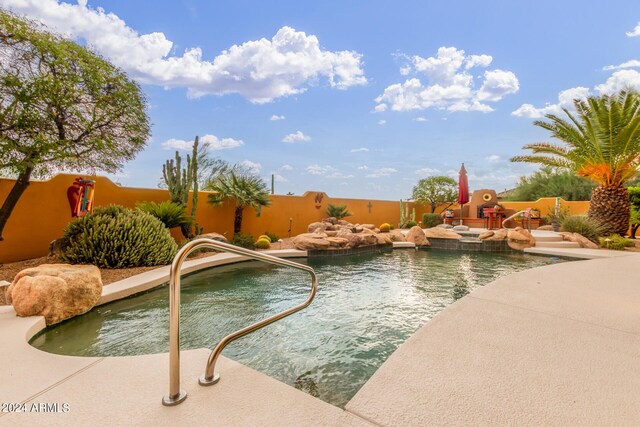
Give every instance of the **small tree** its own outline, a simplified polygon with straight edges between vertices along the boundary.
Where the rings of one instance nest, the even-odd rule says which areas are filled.
[[[214,180],[209,182],[206,189],[217,193],[209,195],[209,203],[215,205],[219,205],[223,204],[225,198],[233,200],[235,204],[234,225],[234,234],[241,232],[244,207],[250,206],[258,210],[263,206],[267,206],[271,204],[267,184],[259,177],[251,175],[239,175],[232,171],[228,173],[220,175]]]
[[[458,194],[457,182],[452,178],[445,176],[433,176],[418,181],[417,185],[413,187],[412,197],[417,203],[430,205],[432,214],[436,209],[439,205],[446,204],[450,206],[457,200]]]
[[[328,204],[326,211],[328,217],[334,217],[338,219],[342,219],[344,218],[352,215],[352,213],[347,210],[347,206],[345,205],[338,205]]]
[[[86,48],[49,32],[39,24],[21,19],[0,9],[0,172],[18,177],[0,209],[0,236],[17,202],[29,185],[32,176],[46,176],[58,170],[78,170],[115,172],[144,148],[149,134],[149,125],[146,113],[146,101],[139,87],[120,70]]]
[[[513,194],[507,199],[515,201],[534,201],[544,197],[560,197],[568,201],[585,201],[590,200],[593,190],[596,186],[592,181],[586,178],[578,176],[573,171],[545,166],[528,177],[521,177],[518,185]]]

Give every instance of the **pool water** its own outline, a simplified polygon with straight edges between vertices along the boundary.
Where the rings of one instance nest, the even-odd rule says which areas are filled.
[[[509,273],[561,261],[555,259],[519,254],[505,255],[435,251],[396,250],[385,254],[297,260],[314,267],[319,277],[318,295],[309,307],[232,343],[223,351],[223,355],[296,387],[339,407],[343,407],[399,345],[441,310],[477,287]],[[304,301],[310,290],[309,275],[303,272],[252,261],[202,271],[183,278],[181,300],[181,349],[212,348],[226,334]],[[47,329],[32,340],[31,345],[46,351],[60,354],[90,356],[118,356],[168,352],[168,287],[164,286],[140,295],[98,307],[88,313]]]

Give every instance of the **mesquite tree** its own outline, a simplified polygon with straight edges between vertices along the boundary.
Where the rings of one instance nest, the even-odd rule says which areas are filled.
[[[52,33],[39,24],[22,19],[0,10],[0,173],[18,177],[0,209],[0,235],[18,201],[28,186],[32,176],[46,176],[57,171],[72,170],[115,172],[144,148],[149,132],[145,98],[139,87],[120,70],[86,48]]]

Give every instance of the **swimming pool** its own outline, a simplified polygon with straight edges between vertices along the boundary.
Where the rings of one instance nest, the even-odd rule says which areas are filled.
[[[396,250],[382,255],[371,254],[327,259],[299,259],[316,269],[319,280],[318,294],[310,307],[234,342],[222,354],[338,406],[344,406],[391,353],[415,331],[445,307],[474,289],[505,274],[560,261],[522,254],[504,255],[433,251]],[[181,348],[212,348],[224,335],[303,301],[309,295],[308,277],[306,273],[259,263],[246,262],[202,271],[182,279],[181,314]],[[89,356],[115,356],[168,352],[168,287],[162,287],[137,296],[98,307],[88,313],[47,329],[30,342],[36,347],[53,353]]]

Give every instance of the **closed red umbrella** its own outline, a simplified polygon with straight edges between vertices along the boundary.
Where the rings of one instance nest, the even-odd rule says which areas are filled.
[[[461,168],[459,172],[459,179],[458,186],[459,184],[458,195],[458,203],[460,206],[460,223],[462,226],[463,222],[462,218],[463,216],[463,205],[469,202],[469,192],[467,172],[464,166],[463,162]]]

